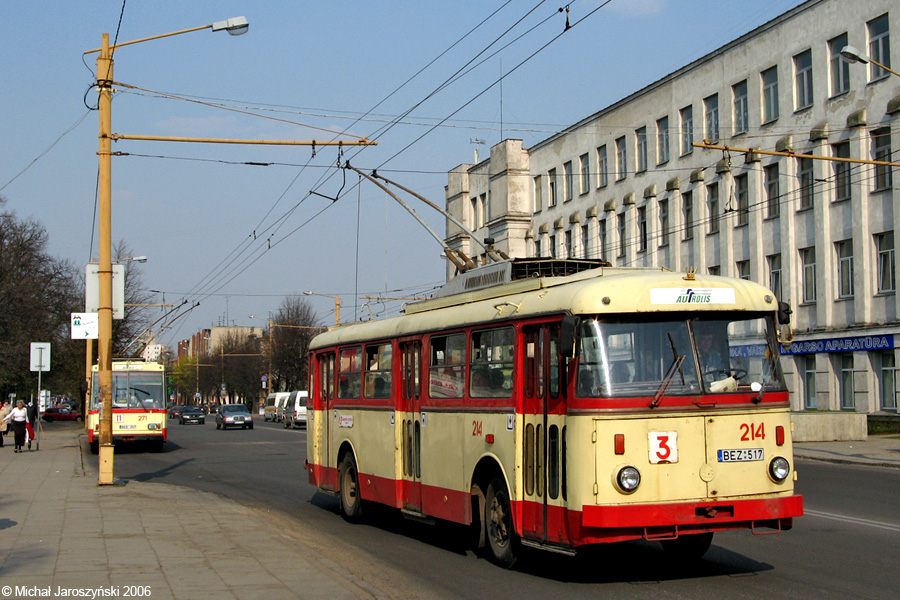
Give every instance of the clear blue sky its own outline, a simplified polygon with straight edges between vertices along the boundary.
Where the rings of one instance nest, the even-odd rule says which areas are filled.
[[[347,149],[343,157],[365,171],[375,168],[443,206],[447,170],[473,160],[474,139],[485,140],[481,155],[503,138],[520,138],[529,147],[561,128],[599,110],[801,3],[797,0],[736,1],[614,0],[586,18],[602,1],[572,1],[570,19],[576,26],[541,50],[562,31],[566,20],[556,4],[532,1],[371,2],[127,0],[118,35],[119,43],[244,15],[252,25],[244,37],[202,31],[122,48],[115,55],[115,81],[154,91],[222,103],[266,118],[142,92],[121,91],[113,101],[113,132],[121,134],[259,139],[332,139],[334,135],[312,127],[379,139],[378,148]],[[200,301],[201,305],[162,334],[161,341],[170,345],[211,324],[263,325],[270,311],[276,311],[283,296],[307,290],[341,296],[343,321],[370,315],[355,295],[405,296],[426,292],[443,281],[445,270],[440,247],[412,217],[374,186],[333,169],[338,152],[322,148],[312,160],[310,148],[212,145],[119,141],[112,150],[133,155],[113,158],[113,241],[125,240],[136,254],[150,257],[142,269],[144,282],[160,302]],[[4,85],[0,87],[0,185],[7,209],[42,222],[50,234],[50,252],[80,265],[97,256],[95,198],[97,168],[97,112],[85,108],[97,104],[93,84],[96,55],[82,56],[84,51],[99,47],[103,31],[115,37],[123,2],[116,0],[84,2],[35,0],[4,3]],[[522,17],[522,23],[483,55],[481,64],[432,97],[426,97]],[[322,323],[333,323],[333,299],[310,297]],[[444,220],[425,206],[414,207],[442,235]],[[400,303],[372,304],[373,314],[396,312]],[[401,89],[401,85],[457,42],[456,46]],[[387,125],[421,102],[413,112],[387,131]],[[334,196],[344,186],[336,204],[309,191]],[[487,86],[518,66],[499,86]],[[459,41],[496,10],[496,15]],[[276,164],[247,167],[246,162]]]

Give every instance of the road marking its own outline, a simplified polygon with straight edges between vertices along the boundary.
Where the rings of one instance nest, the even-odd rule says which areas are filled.
[[[896,525],[887,523],[857,518],[841,515],[816,511],[804,510],[804,515],[818,517],[826,519],[841,521],[861,525],[882,529],[893,531],[900,532],[900,525]]]

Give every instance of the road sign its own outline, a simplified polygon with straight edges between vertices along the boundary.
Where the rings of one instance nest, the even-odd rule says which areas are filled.
[[[93,312],[88,313],[71,313],[71,339],[98,339],[99,335],[99,313]]]
[[[51,343],[40,343],[32,342],[30,345],[30,371],[47,372],[50,370],[50,359],[51,355],[50,351]]]
[[[113,319],[124,319],[125,313],[125,264],[112,264],[112,299]],[[85,307],[85,312],[98,312],[100,305],[99,278],[99,264],[91,263],[86,266],[86,275],[85,282],[86,286]]]

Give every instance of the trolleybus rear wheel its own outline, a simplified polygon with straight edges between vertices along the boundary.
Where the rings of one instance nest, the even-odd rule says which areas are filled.
[[[689,561],[700,559],[710,548],[713,537],[713,532],[688,535],[682,535],[674,539],[661,541],[662,546],[667,553],[673,555],[676,559]]]
[[[484,525],[487,543],[492,561],[504,568],[510,568],[516,563],[516,541],[512,521],[512,516],[509,498],[505,484],[498,478],[494,478],[488,486],[485,501]]]
[[[360,494],[357,468],[355,459],[352,453],[348,452],[344,457],[341,464],[340,496],[341,502],[341,511],[343,518],[349,522],[357,523],[361,521],[363,516],[362,501]]]

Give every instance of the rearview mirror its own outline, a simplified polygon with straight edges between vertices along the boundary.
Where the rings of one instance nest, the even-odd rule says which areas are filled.
[[[560,334],[560,353],[562,357],[569,359],[575,358],[576,352],[577,332],[581,321],[580,317],[569,315],[565,315],[562,320]]]

